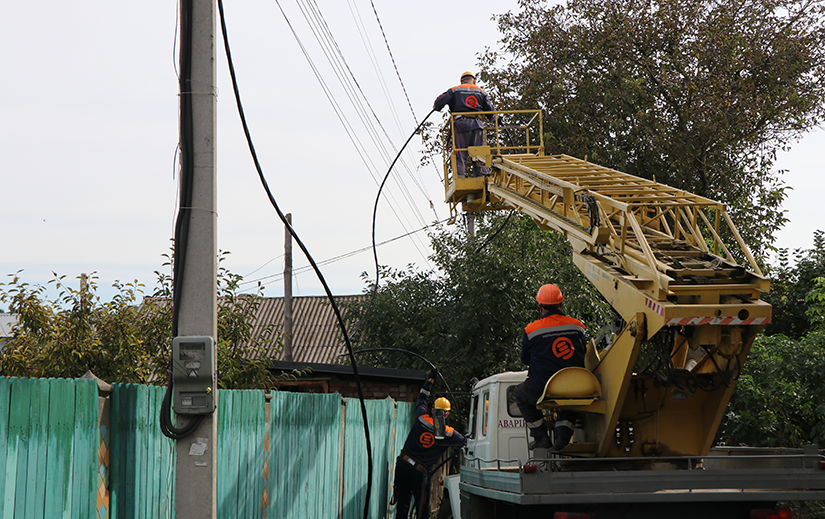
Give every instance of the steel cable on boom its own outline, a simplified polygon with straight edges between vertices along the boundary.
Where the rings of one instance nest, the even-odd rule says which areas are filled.
[[[352,347],[346,327],[334,297],[323,275],[306,247],[288,221],[278,205],[271,191],[265,178],[254,147],[241,102],[240,95],[228,40],[224,9],[222,0],[217,0],[220,16],[221,30],[236,103],[246,139],[254,164],[263,187],[273,207],[284,224],[315,270],[319,280],[323,286],[332,307],[347,346],[358,392],[364,428],[367,458],[367,483],[363,515],[364,519],[368,518],[373,471],[372,466],[372,454],[366,406],[364,400],[362,387]]]

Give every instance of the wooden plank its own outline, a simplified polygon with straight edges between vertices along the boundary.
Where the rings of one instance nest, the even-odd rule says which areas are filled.
[[[252,397],[253,391],[240,391],[241,415],[237,421],[242,424],[241,431],[241,448],[240,452],[238,485],[239,503],[238,511],[239,517],[255,517],[255,505],[251,499],[251,492],[253,485],[251,469],[254,465],[253,460],[258,447],[254,444],[254,410]]]
[[[69,495],[71,502],[71,517],[94,517],[96,513],[96,502],[97,480],[96,476],[98,440],[98,414],[97,383],[92,380],[78,379],[73,381],[75,409],[74,421],[72,467],[72,491]]]
[[[119,503],[119,517],[127,519],[138,519],[138,490],[139,480],[136,468],[138,462],[135,444],[137,439],[135,419],[136,411],[135,403],[137,394],[137,386],[130,384],[125,386],[126,400],[124,407],[120,410],[124,415],[123,429],[119,432],[124,438],[124,467],[119,476],[123,478],[119,485],[123,499]]]
[[[68,508],[71,479],[72,438],[74,426],[74,399],[72,381],[64,379],[50,379],[50,385],[48,441],[45,516],[50,518],[69,517],[71,512]]]
[[[0,467],[5,467],[7,474],[9,469],[8,460],[9,438],[9,420],[11,401],[11,379],[6,377],[0,377]],[[6,505],[5,493],[6,489],[6,476],[0,476],[0,518],[5,517]]]
[[[218,501],[221,518],[234,519],[237,515],[238,504],[237,491],[237,464],[238,448],[236,444],[237,438],[237,430],[232,426],[235,419],[234,413],[235,401],[235,392],[231,390],[221,390],[218,401],[218,439],[217,443],[218,453],[217,461],[218,487]]]
[[[158,504],[157,519],[170,519],[173,517],[175,480],[174,476],[176,463],[175,441],[172,440],[163,435],[158,428],[157,432],[161,463],[159,472],[162,476],[159,482],[160,487],[162,490]],[[165,393],[165,387],[153,388],[156,405],[153,416],[159,416],[162,403]]]
[[[161,469],[163,451],[161,444],[163,437],[157,422],[159,415],[159,408],[156,387],[144,386],[142,389],[146,392],[146,414],[147,426],[146,435],[148,443],[146,460],[147,472],[147,500],[146,517],[157,517],[162,507],[163,490],[161,484],[164,475]]]
[[[109,515],[110,519],[122,517],[119,513],[120,488],[122,479],[121,473],[124,469],[125,457],[124,443],[121,438],[121,432],[124,428],[124,415],[122,410],[125,390],[123,384],[113,384],[113,391],[110,397],[109,432],[109,479],[110,483],[109,494]]]
[[[20,378],[13,380],[12,401],[9,430],[10,436],[14,435],[14,457],[8,461],[15,463],[13,467],[8,467],[15,475],[11,483],[7,477],[7,505],[8,507],[9,484],[11,484],[12,497],[10,501],[14,504],[7,512],[7,517],[25,517],[26,509],[26,484],[20,484],[27,480],[27,463],[29,444],[29,432],[30,418],[29,411],[31,404],[32,379]]]
[[[44,515],[45,490],[49,412],[49,396],[50,385],[46,379],[32,379],[30,422],[30,437],[28,457],[27,477],[28,497],[27,495],[26,518],[42,519]]]
[[[149,445],[152,435],[149,430],[148,413],[148,394],[147,387],[135,385],[135,443],[134,447],[136,460],[135,465],[136,476],[135,480],[137,504],[136,509],[136,517],[140,519],[151,517],[153,496],[149,493],[149,477],[147,459],[149,455]]]

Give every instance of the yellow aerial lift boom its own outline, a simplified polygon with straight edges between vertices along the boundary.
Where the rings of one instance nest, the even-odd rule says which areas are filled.
[[[574,439],[582,455],[605,457],[680,456],[704,455],[711,448],[731,395],[756,334],[770,322],[771,306],[759,298],[770,287],[727,213],[724,203],[565,155],[545,156],[541,111],[484,112],[493,122],[485,131],[487,145],[469,148],[470,163],[485,163],[490,175],[457,178],[452,135],[454,113],[444,128],[444,185],[453,220],[460,204],[462,211],[515,209],[531,217],[541,228],[561,232],[572,245],[574,263],[624,319],[625,325],[614,341],[600,352],[590,351],[587,364],[601,385],[600,405],[577,407],[585,412],[584,426]],[[642,370],[651,355],[664,358],[667,369]],[[722,238],[735,242],[737,249],[728,249]],[[749,265],[738,264],[734,252]]]

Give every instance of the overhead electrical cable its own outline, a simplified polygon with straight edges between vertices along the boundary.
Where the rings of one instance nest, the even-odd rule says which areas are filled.
[[[364,437],[366,446],[367,464],[367,478],[366,493],[363,514],[364,519],[368,519],[373,472],[372,461],[372,453],[367,412],[360,378],[352,347],[343,318],[333,295],[323,275],[306,247],[292,227],[284,214],[281,210],[268,185],[257,156],[247,123],[241,100],[227,33],[223,4],[223,0],[218,0],[221,28],[226,56],[238,111],[251,156],[262,185],[275,211],[313,267],[328,297],[350,354],[350,359],[358,392],[364,428]]]
[[[289,28],[324,92],[339,120],[344,127],[347,134],[357,151],[367,169],[373,177],[377,186],[379,182],[373,173],[375,166],[369,158],[363,145],[355,134],[353,129],[337,102],[334,96],[326,83],[297,33],[294,27],[282,7],[279,0],[275,0]],[[399,214],[396,210],[393,204],[390,204],[391,210],[403,227],[406,228]],[[427,255],[423,252],[415,242],[413,242],[421,257],[428,263]]]
[[[343,260],[370,250],[374,247],[371,245],[317,262],[318,266],[323,266]],[[385,245],[434,226],[447,221],[447,219],[445,219],[409,232],[384,241],[376,244],[376,246],[380,246]],[[283,273],[279,273],[250,280],[245,280],[238,285],[241,286],[252,284],[256,285],[264,281],[276,282],[283,279]],[[311,270],[311,266],[307,265],[293,269],[293,275],[297,275],[307,271]],[[284,257],[283,254],[269,260],[263,265],[251,272],[256,272],[264,267],[268,264],[276,260]]]
[[[323,15],[314,0],[305,0],[312,4],[318,20],[332,45],[335,49],[335,53],[351,78],[355,86],[360,93],[366,104],[388,141],[394,152],[397,152],[390,137],[373,108],[369,100],[364,92],[347,62]],[[402,164],[418,186],[422,193],[426,195],[425,191],[422,186],[417,183],[406,163],[402,159]],[[379,78],[380,84],[384,82]]]
[[[398,79],[414,120],[417,126],[418,121],[404,83],[402,79],[393,54],[390,47],[389,42],[384,29],[373,0],[370,1],[371,6],[385,43],[386,48],[389,55]],[[433,157],[428,152],[428,156],[436,171],[437,176],[441,181],[441,173]],[[423,178],[421,180],[423,184]]]
[[[378,64],[378,60],[357,5],[352,0],[348,0],[351,12],[366,52],[369,57],[388,106],[399,131],[403,131],[401,122],[395,107],[395,103],[390,94],[384,74]],[[425,183],[411,151],[408,151],[408,157],[414,165],[412,171],[402,159],[402,164],[414,182],[427,199],[436,218],[438,217],[435,206],[430,197]],[[400,76],[385,35],[384,40],[397,75],[400,81]],[[401,85],[409,105],[409,100],[402,80]],[[383,28],[376,12],[376,18],[383,35]],[[413,120],[417,126],[418,121],[413,110]]]
[[[432,109],[424,119],[409,136],[391,164],[380,186],[374,203],[372,227],[372,246],[374,258],[375,274],[375,281],[370,299],[366,309],[359,320],[353,328],[352,332],[353,337],[357,331],[365,320],[371,309],[377,295],[380,279],[380,269],[375,238],[375,232],[377,217],[377,212],[382,190],[389,176],[392,169],[407,145],[420,130],[427,120],[436,110]]]
[[[390,137],[352,71],[324,17],[314,0],[296,0],[305,19],[341,85],[369,135],[374,145],[387,163],[390,156],[385,145],[367,112],[371,114],[389,143],[394,148]],[[395,178],[409,205],[419,218],[419,224],[425,223],[405,184],[396,173]],[[421,191],[426,196],[422,187],[410,172],[410,176]],[[410,170],[402,161],[408,171]]]
[[[403,91],[415,123],[418,124],[417,118],[405,86],[390,48],[388,40],[374,3],[373,0],[370,0],[371,6],[380,29],[389,55],[391,59],[395,72]]]

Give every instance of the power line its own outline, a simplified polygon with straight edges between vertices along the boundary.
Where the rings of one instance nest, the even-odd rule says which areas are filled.
[[[288,26],[323,90],[327,98],[364,164],[377,184],[378,180],[374,172],[376,168],[369,157],[363,144],[355,133],[354,129],[336,100],[334,95],[310,55],[286,13],[278,0],[275,1]],[[355,108],[362,122],[369,131],[370,127],[364,115],[363,105],[359,106],[353,96],[357,98],[351,85],[348,86],[344,78],[343,69],[340,61],[335,58],[336,53],[331,50],[331,43],[323,43],[329,39],[320,35],[321,27],[326,23],[310,15],[316,10],[299,4],[300,9],[329,62]],[[404,183],[399,181],[399,185],[406,195],[409,205],[418,214],[419,220],[423,224],[423,219],[409,196]],[[402,226],[406,228],[401,216],[391,202],[390,208]],[[373,130],[369,134],[377,148],[381,151],[382,147]],[[423,259],[428,262],[427,257],[417,243],[416,248]]]
[[[364,252],[371,250],[374,248],[370,245],[324,260],[318,261],[316,265],[322,266],[344,260]],[[423,227],[406,233],[376,244],[376,246],[382,246],[438,225],[447,221],[447,218]],[[239,287],[266,281],[271,282],[276,282],[283,279],[283,273],[280,273],[261,277],[253,280],[245,280],[239,284]],[[297,275],[312,269],[311,265],[306,265],[293,269],[293,275]],[[256,272],[272,262],[284,256],[280,254],[252,272]]]

